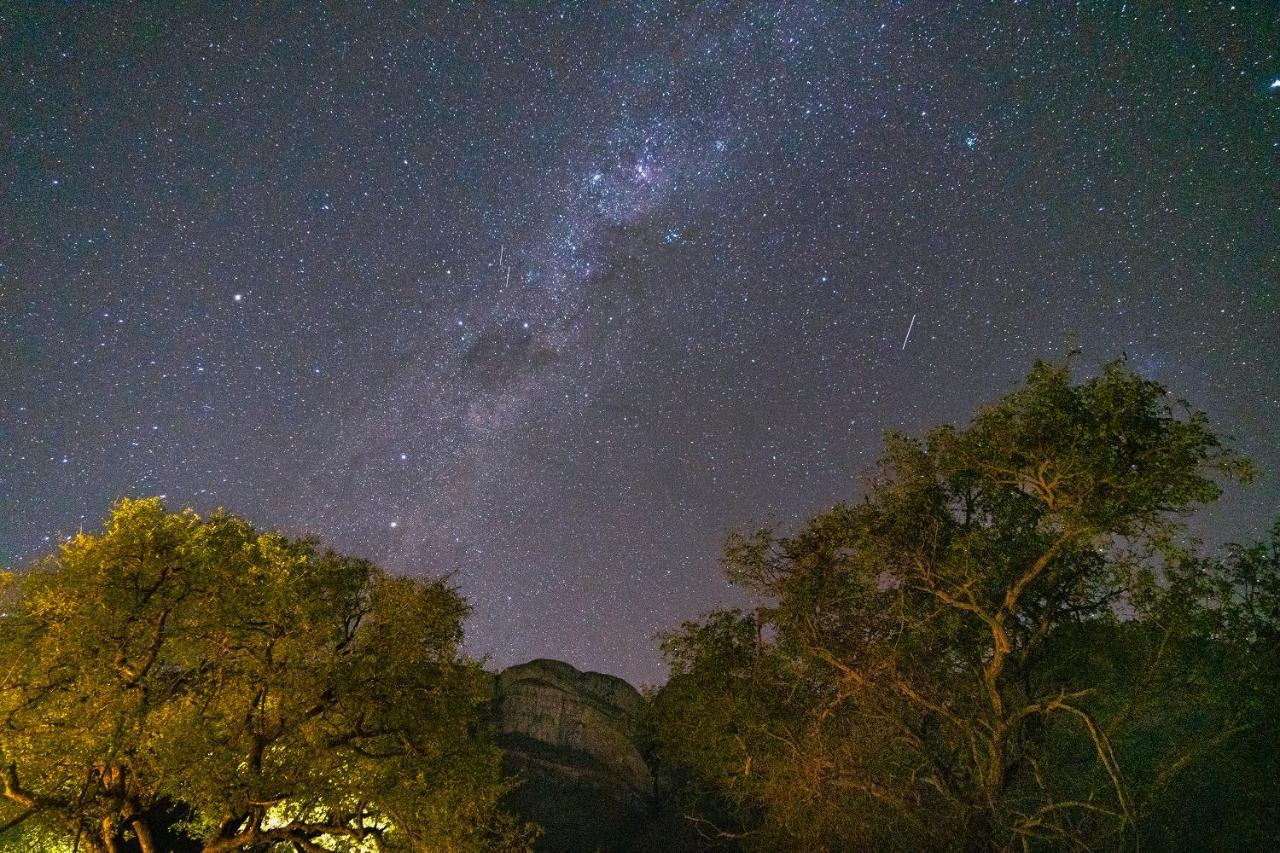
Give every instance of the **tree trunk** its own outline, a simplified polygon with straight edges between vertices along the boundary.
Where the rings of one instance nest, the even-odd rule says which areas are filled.
[[[156,845],[149,826],[145,819],[140,816],[132,818],[131,826],[139,843],[142,853],[159,853],[159,849]]]
[[[110,817],[104,817],[101,822],[100,844],[94,846],[106,853],[117,853],[118,849],[116,841],[116,828],[114,819]]]

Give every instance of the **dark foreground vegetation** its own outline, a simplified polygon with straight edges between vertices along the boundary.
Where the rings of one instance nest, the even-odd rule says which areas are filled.
[[[1203,416],[1116,363],[1083,384],[1073,384],[1068,367],[1040,364],[1021,389],[984,410],[965,428],[940,427],[920,441],[892,434],[864,501],[835,507],[784,538],[767,531],[729,539],[725,562],[730,577],[764,602],[753,612],[718,612],[665,638],[672,677],[654,700],[656,753],[677,784],[674,796],[712,835],[761,850],[1273,849],[1280,832],[1277,629],[1280,625],[1280,526],[1269,542],[1205,557],[1179,526],[1183,515],[1219,496],[1221,477],[1248,477],[1248,467],[1220,443]]]
[[[1185,519],[1250,471],[1197,413],[1118,363],[1079,383],[1066,365],[1038,364],[1023,387],[981,412],[964,428],[940,427],[921,440],[892,434],[863,500],[836,506],[787,536],[766,531],[730,537],[724,561],[729,577],[758,596],[758,608],[713,613],[663,638],[671,680],[649,696],[638,737],[654,772],[653,825],[671,846],[757,850],[1265,850],[1280,838],[1280,643],[1280,524],[1267,542],[1209,551],[1187,534]],[[156,499],[118,502],[100,535],[78,535],[44,559],[0,579],[0,850],[517,850],[555,843],[502,807],[512,800],[489,717],[490,677],[459,650],[467,604],[446,583],[390,577],[368,563],[252,527],[236,516],[167,512]]]

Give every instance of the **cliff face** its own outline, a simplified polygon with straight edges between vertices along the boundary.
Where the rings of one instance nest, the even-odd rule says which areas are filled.
[[[602,673],[580,672],[568,664],[551,660],[536,660],[504,670],[496,679],[494,701],[500,739],[511,755],[528,769],[534,767],[579,784],[597,788],[623,803],[641,807],[653,791],[653,778],[630,734],[642,701],[638,692],[625,681]]]
[[[622,679],[598,673],[581,672],[564,662],[542,659],[509,668],[495,678],[493,709],[507,768],[525,781],[507,797],[506,806],[515,813],[543,825],[544,834],[538,846],[543,851],[634,851],[679,848],[658,815],[653,776],[634,740],[633,730],[643,700],[637,691]]]

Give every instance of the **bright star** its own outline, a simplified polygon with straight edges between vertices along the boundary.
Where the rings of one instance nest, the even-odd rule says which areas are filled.
[[[241,302],[243,299],[243,294],[237,293],[232,297],[235,302]]]

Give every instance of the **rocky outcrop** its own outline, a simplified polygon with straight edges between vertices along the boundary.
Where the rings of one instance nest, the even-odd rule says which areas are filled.
[[[635,742],[634,727],[643,702],[639,693],[622,679],[600,673],[582,672],[561,661],[540,659],[506,669],[495,678],[493,706],[500,744],[504,747],[507,769],[524,780],[508,797],[507,808],[545,828],[538,849],[549,851],[624,851],[653,849],[654,787],[652,774]]]

